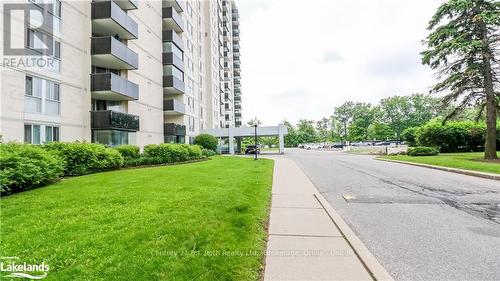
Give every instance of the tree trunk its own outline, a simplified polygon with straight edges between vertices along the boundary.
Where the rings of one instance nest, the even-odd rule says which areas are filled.
[[[484,22],[480,22],[481,30],[481,38],[484,45],[483,48],[482,56],[484,67],[484,89],[486,96],[486,127],[485,146],[485,150],[484,159],[497,159],[496,148],[496,130],[497,108],[498,107],[493,85],[492,69],[491,66],[492,53],[488,45],[488,37],[486,25]]]

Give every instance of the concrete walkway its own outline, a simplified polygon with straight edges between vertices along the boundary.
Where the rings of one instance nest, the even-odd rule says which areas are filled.
[[[270,156],[275,162],[269,232],[264,280],[268,281],[283,280],[301,280],[306,281],[321,280],[393,280],[383,268],[318,191],[308,178],[294,162],[284,156]]]

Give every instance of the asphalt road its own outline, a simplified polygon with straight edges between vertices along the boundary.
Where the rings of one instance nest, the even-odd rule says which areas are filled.
[[[397,280],[500,280],[500,182],[414,166],[386,162],[375,160],[373,156],[348,154],[339,152],[309,151],[294,149],[288,149],[285,154],[296,162],[391,275]]]

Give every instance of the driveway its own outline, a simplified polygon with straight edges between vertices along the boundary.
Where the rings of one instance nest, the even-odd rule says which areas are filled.
[[[397,280],[500,280],[500,182],[496,181],[419,167],[375,160],[373,156],[348,154],[340,152],[308,151],[296,149],[287,149],[285,156],[294,160],[391,275]]]

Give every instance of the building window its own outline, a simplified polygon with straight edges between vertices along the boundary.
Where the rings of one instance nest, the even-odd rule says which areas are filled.
[[[63,17],[62,16],[62,5],[60,0],[55,0],[54,3],[54,15],[58,17],[59,18]]]
[[[43,139],[44,143],[55,141],[60,141],[60,131],[59,127],[53,126],[42,125],[28,124],[24,124],[24,142],[28,144],[41,144]]]
[[[59,141],[59,127],[47,126],[45,126],[45,142]]]
[[[115,146],[130,144],[134,144],[135,133],[125,131],[111,130],[93,130],[92,133],[92,141],[106,145]]]
[[[184,73],[176,67],[171,65],[168,65],[164,66],[164,75],[168,76],[171,75],[182,81],[184,81]]]
[[[39,78],[38,77],[26,76],[25,81],[25,112],[52,115],[56,116],[60,115],[60,84],[55,82]]]
[[[195,130],[195,124],[194,117],[189,116],[188,118],[189,124],[189,130],[190,132],[194,132]]]

